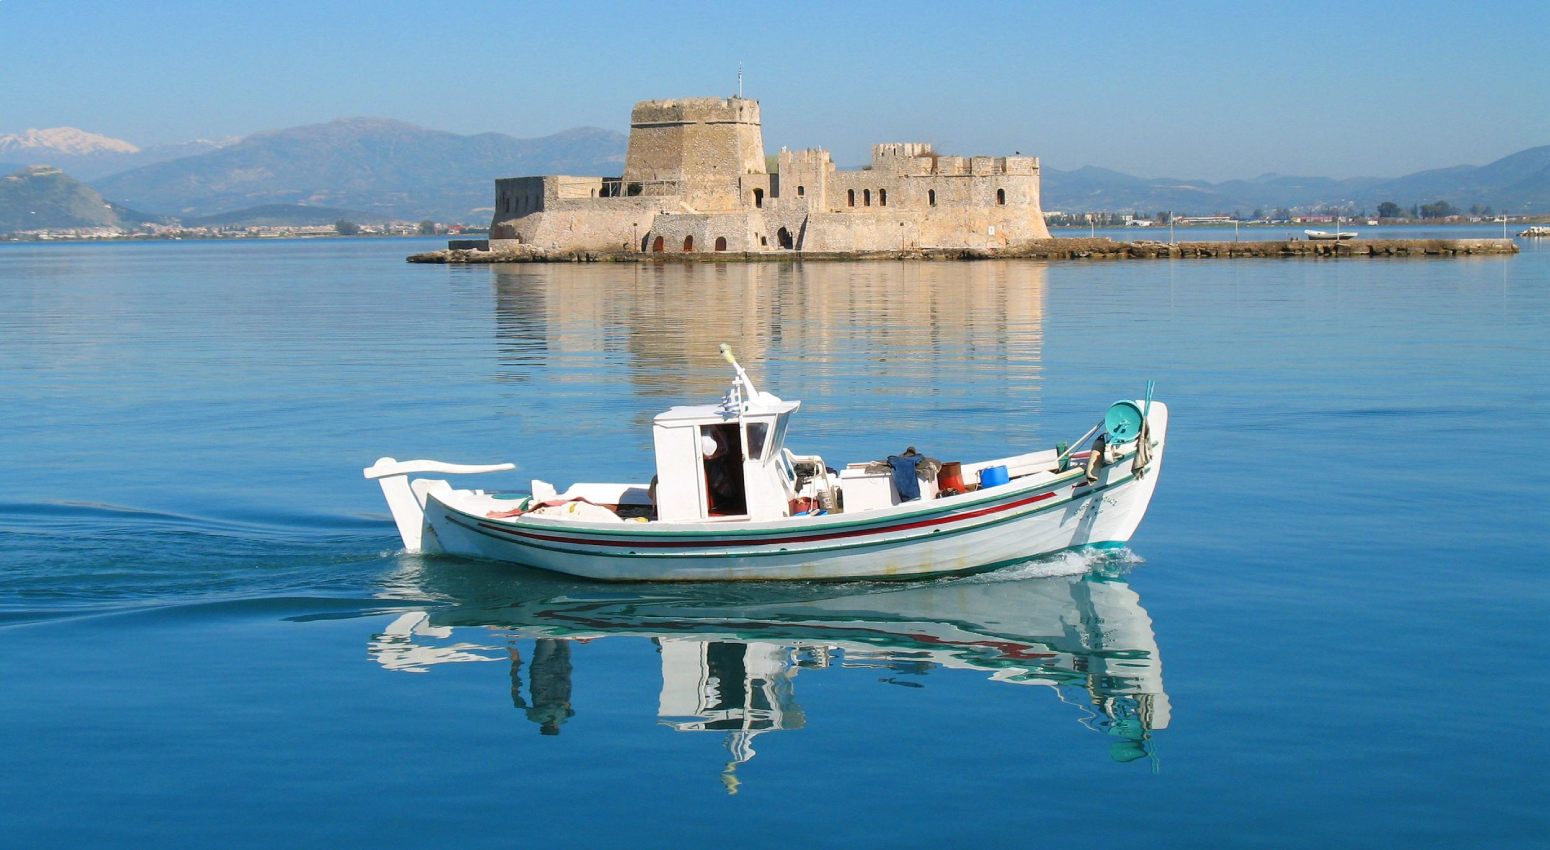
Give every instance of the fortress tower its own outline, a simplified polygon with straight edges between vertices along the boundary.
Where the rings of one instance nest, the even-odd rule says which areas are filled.
[[[759,102],[736,97],[730,98],[694,98],[640,101],[633,109],[623,181],[626,195],[679,195],[688,206],[701,212],[739,209],[741,177],[766,174]]]

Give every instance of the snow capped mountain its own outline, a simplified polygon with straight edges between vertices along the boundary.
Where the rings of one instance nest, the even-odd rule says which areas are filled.
[[[60,127],[47,129],[28,129],[19,134],[0,135],[0,155],[28,155],[33,156],[50,153],[69,156],[80,156],[106,153],[135,154],[140,152],[140,148],[127,141],[69,127]]]

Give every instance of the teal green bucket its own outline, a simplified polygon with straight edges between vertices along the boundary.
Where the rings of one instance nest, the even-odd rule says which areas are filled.
[[[1136,439],[1140,434],[1144,418],[1141,410],[1134,401],[1123,400],[1115,402],[1109,407],[1104,419],[1108,442],[1112,444],[1126,443]]]

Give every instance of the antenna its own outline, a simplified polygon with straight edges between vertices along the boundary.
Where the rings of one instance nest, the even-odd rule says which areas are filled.
[[[743,95],[743,79],[742,64],[740,61],[738,65],[737,82],[737,95],[740,100]]]

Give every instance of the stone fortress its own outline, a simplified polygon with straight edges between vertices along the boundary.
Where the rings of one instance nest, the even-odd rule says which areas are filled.
[[[641,101],[633,109],[624,173],[618,177],[541,176],[498,179],[489,248],[493,252],[525,252],[538,255],[572,252],[693,254],[806,252],[835,253],[961,249],[997,250],[1049,237],[1040,206],[1039,160],[1035,157],[945,156],[923,143],[875,144],[870,165],[858,170],[838,170],[825,149],[779,152],[775,173],[766,167],[758,101],[733,97]]]

